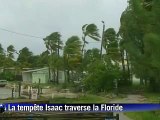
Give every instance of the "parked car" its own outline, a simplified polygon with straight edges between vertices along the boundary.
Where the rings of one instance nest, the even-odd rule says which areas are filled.
[[[0,80],[0,87],[5,87],[7,84],[7,80]]]

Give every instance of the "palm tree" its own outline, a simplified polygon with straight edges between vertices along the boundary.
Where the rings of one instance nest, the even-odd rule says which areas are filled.
[[[65,67],[67,70],[67,81],[70,82],[70,72],[69,74],[70,70],[74,71],[73,70],[77,71],[80,66],[79,65],[81,64],[79,64],[81,60],[81,55],[82,57],[81,52],[81,46],[82,48],[81,42],[78,36],[73,36],[69,38],[66,42],[66,44],[64,48],[64,61],[66,66]]]
[[[4,67],[3,66],[5,62],[5,53],[3,48],[1,44],[0,45],[0,64],[1,62],[0,67]]]
[[[14,53],[16,53],[16,51],[13,45],[9,45],[7,48],[7,51],[5,51],[6,53],[5,61],[5,65],[6,67],[10,67],[14,65],[14,59],[13,61],[14,57]]]
[[[51,66],[53,71],[52,71],[54,75],[54,81],[56,80],[57,84],[58,82],[58,78],[59,64],[58,65],[59,61],[60,53],[59,55],[60,51],[61,48],[62,50],[62,46],[63,44],[61,40],[61,36],[60,33],[56,32],[55,32],[51,34],[50,35],[43,39],[45,43],[47,49],[50,53],[51,57],[50,62],[51,60],[50,66]],[[55,70],[57,70],[57,75],[55,74]],[[56,78],[55,77],[56,75]]]
[[[109,55],[114,62],[117,62],[120,58],[119,49],[117,36],[115,30],[113,28],[109,28],[105,31],[104,35],[104,39],[103,46],[105,48],[107,55]]]
[[[13,45],[11,45],[7,47],[7,56],[11,59],[15,58],[14,57],[14,55],[13,55],[16,51]]]
[[[84,58],[84,48],[86,44],[88,44],[88,41],[87,43],[86,39],[87,36],[92,39],[98,41],[100,41],[100,38],[99,31],[96,25],[94,24],[86,24],[82,26],[82,30],[83,34],[82,39],[83,40],[82,53],[82,54]],[[83,64],[83,57],[82,59],[82,76],[83,74],[83,66],[84,68]]]
[[[90,25],[87,24],[83,25],[82,30],[83,34],[82,39],[83,40],[82,53],[83,55],[85,44],[89,44],[88,43],[86,40],[86,38],[87,36],[93,39],[94,40],[99,41],[100,40],[100,36],[98,32],[100,30],[98,30],[96,25],[94,24],[88,24]]]

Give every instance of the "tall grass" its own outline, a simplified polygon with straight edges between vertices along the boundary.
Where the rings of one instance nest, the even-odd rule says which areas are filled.
[[[160,112],[158,111],[156,112],[150,111],[148,112],[131,112],[125,113],[126,115],[134,120],[160,120]]]

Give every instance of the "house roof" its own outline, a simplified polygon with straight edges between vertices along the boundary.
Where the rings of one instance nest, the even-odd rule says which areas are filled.
[[[22,71],[22,73],[35,72],[48,69],[48,67],[43,68],[37,69],[32,70]]]
[[[17,68],[13,67],[9,67],[5,68],[6,67],[0,67],[0,69],[11,70],[15,70]],[[31,70],[33,68],[22,68],[22,70]]]

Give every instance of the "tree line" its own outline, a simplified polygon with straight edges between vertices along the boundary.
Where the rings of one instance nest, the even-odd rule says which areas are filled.
[[[160,47],[160,22],[159,24],[160,16],[160,6],[160,1],[158,0],[129,0],[129,4],[127,8],[123,13],[120,20],[121,22],[121,26],[119,31],[119,35],[122,37],[121,43],[123,47],[123,49],[125,49],[129,55],[129,60],[132,67],[132,71],[135,75],[141,79],[141,84],[144,85],[149,86],[151,90],[156,91],[160,91],[160,62],[160,53],[159,55]]]
[[[113,28],[109,28],[105,30],[103,35],[100,35],[99,30],[95,24],[85,24],[82,28],[82,32],[83,34],[82,39],[75,35],[67,39],[65,43],[61,39],[61,34],[58,32],[54,32],[44,38],[43,40],[47,50],[43,52],[39,55],[35,55],[26,47],[22,48],[20,51],[16,51],[13,45],[8,46],[6,51],[2,48],[2,44],[0,48],[1,50],[0,54],[1,60],[1,67],[15,67],[19,70],[26,67],[29,68],[34,68],[49,67],[54,76],[53,81],[58,84],[58,70],[64,70],[66,74],[66,82],[70,83],[76,80],[84,80],[84,84],[87,86],[85,87],[91,89],[98,91],[108,89],[112,89],[113,85],[114,79],[119,79],[121,72],[120,65],[121,59],[124,63],[124,56],[121,56],[120,53],[119,39],[116,32]],[[86,44],[89,44],[88,39],[89,38],[93,40],[101,42],[101,46],[105,49],[105,53],[102,54],[102,50],[99,48],[86,49]],[[17,54],[18,56],[16,60],[14,58],[14,54]],[[111,84],[110,87],[106,87],[105,83],[106,84]],[[97,85],[96,89],[92,87]]]

